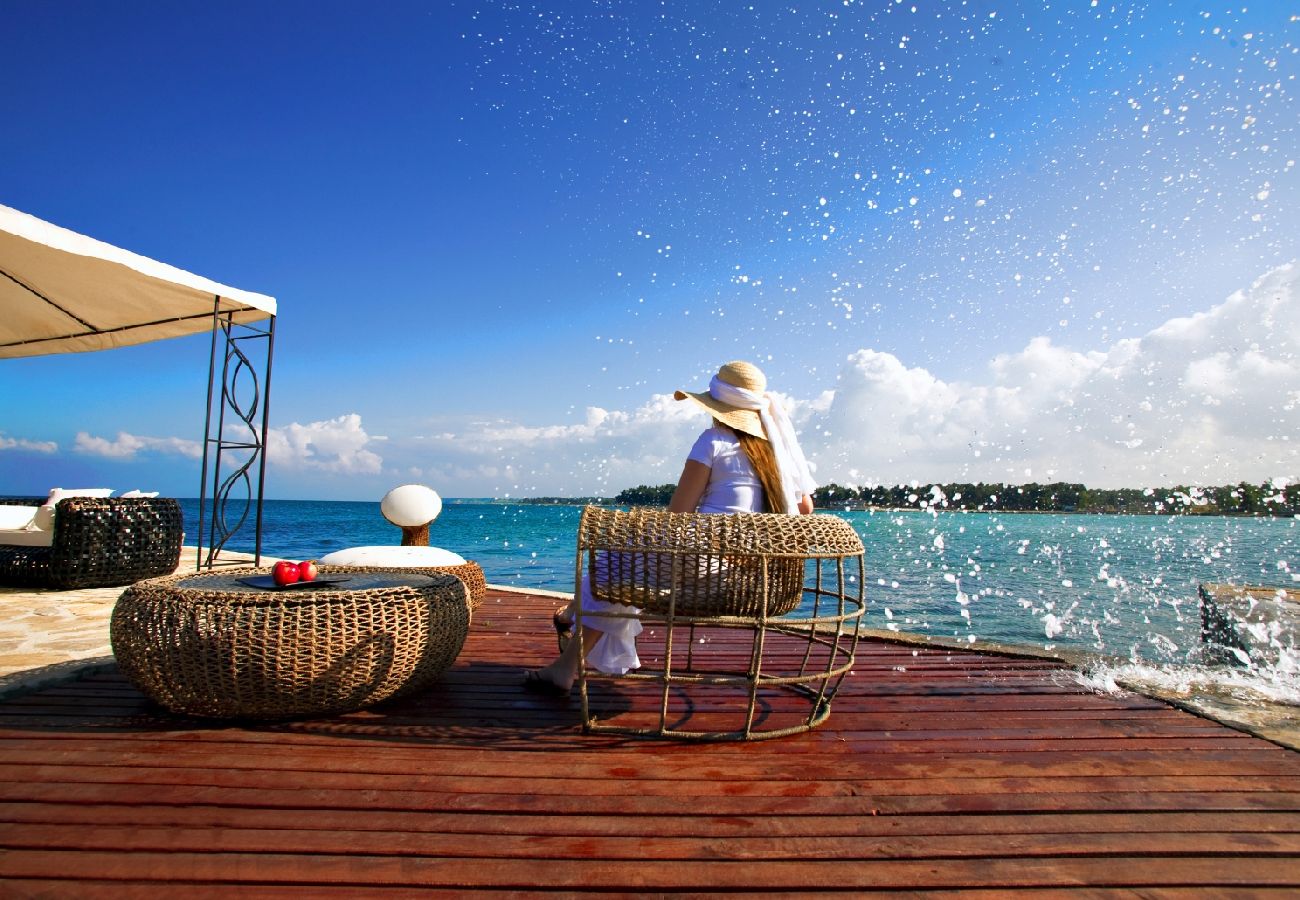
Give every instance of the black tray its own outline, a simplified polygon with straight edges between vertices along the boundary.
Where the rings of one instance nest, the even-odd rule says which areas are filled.
[[[309,581],[299,581],[284,585],[276,585],[271,575],[257,575],[259,576],[239,577],[236,581],[247,586],[267,590],[281,590],[310,589],[320,587],[326,587],[351,580],[351,575],[318,575],[316,579]]]

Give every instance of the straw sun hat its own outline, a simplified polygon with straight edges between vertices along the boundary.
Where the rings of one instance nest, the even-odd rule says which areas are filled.
[[[734,429],[757,437],[767,439],[757,410],[741,409],[718,400],[708,391],[696,393],[677,390],[674,395],[676,400],[691,399],[708,411],[713,417]],[[751,363],[742,361],[733,361],[725,364],[719,369],[716,377],[721,381],[733,386],[762,395],[766,389],[766,377],[760,369]]]

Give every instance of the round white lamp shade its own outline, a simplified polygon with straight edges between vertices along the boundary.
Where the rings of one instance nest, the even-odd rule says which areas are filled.
[[[432,489],[423,485],[409,484],[397,487],[388,492],[381,501],[381,513],[391,523],[400,527],[418,527],[432,522],[441,512],[442,504],[440,496]]]

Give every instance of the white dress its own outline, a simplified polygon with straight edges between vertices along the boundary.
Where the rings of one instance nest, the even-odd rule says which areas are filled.
[[[701,433],[687,457],[710,468],[710,476],[698,508],[701,513],[761,512],[763,500],[761,484],[738,440],[730,429],[714,426]],[[580,589],[583,626],[604,633],[586,656],[587,665],[599,671],[611,674],[622,674],[640,666],[635,640],[642,630],[641,622],[635,618],[606,618],[599,614],[605,612],[639,615],[639,610],[635,607],[598,600],[591,595],[589,574],[583,574]]]

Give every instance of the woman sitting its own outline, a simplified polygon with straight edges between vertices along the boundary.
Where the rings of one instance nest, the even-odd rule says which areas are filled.
[[[669,512],[728,513],[812,513],[814,483],[785,409],[766,389],[766,378],[760,369],[749,362],[734,361],[721,366],[706,392],[675,392],[676,400],[691,399],[713,415],[713,424],[700,435],[690,452],[669,505]],[[568,693],[577,679],[580,658],[578,641],[569,640],[575,618],[575,604],[582,604],[582,655],[589,667],[612,675],[640,667],[635,641],[642,629],[639,619],[602,616],[601,612],[635,616],[639,611],[634,607],[602,601],[593,596],[590,576],[584,573],[575,599],[554,614],[554,625],[563,650],[548,666],[525,673],[524,687],[537,692],[561,695]]]

